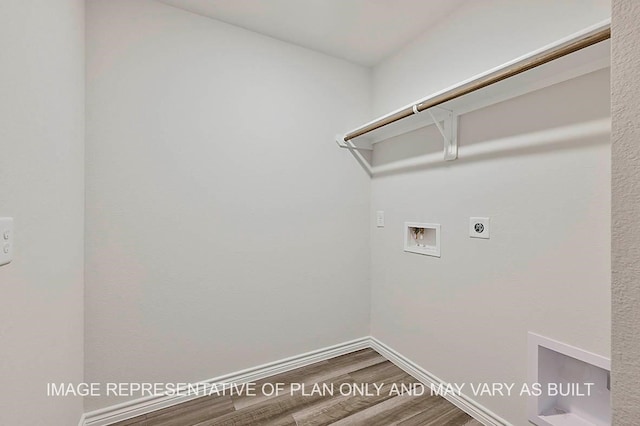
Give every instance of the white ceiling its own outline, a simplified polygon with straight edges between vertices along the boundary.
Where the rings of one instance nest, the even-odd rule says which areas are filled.
[[[408,43],[448,14],[466,0],[158,0],[164,3],[253,31],[367,66],[375,65]]]

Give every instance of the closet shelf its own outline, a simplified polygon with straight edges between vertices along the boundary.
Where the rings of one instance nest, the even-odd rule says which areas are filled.
[[[374,171],[359,151],[364,150],[372,150],[375,144],[426,126],[436,125],[444,139],[444,160],[453,160],[457,158],[457,117],[463,114],[602,69],[610,67],[610,20],[598,24],[452,86],[371,121],[345,134],[336,136],[336,141],[339,146],[352,152],[371,176]]]

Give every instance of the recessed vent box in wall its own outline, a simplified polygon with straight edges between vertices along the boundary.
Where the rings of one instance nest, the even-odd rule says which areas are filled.
[[[405,222],[404,231],[404,251],[414,253],[431,256],[440,257],[440,225],[437,224],[410,222]]]
[[[606,358],[533,333],[529,333],[528,345],[529,357],[529,386],[539,383],[540,395],[529,396],[528,406],[530,423],[540,426],[607,426],[611,424],[610,392],[610,360]]]

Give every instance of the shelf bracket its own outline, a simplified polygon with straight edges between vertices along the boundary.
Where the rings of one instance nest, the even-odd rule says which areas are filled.
[[[367,141],[359,141],[359,145],[355,145],[351,140],[345,141],[342,135],[336,135],[336,142],[339,147],[351,150],[357,150],[372,151],[373,147],[371,143]]]
[[[340,148],[348,149],[350,153],[354,156],[359,163],[364,169],[371,178],[373,176],[373,172],[372,168],[370,164],[363,156],[358,150],[365,150],[372,151],[373,147],[370,142],[365,142],[366,146],[356,146],[351,139],[345,141],[344,136],[340,135],[336,135],[336,142]]]
[[[458,153],[458,145],[457,141],[458,133],[458,116],[455,112],[439,107],[435,107],[444,112],[445,115],[443,120],[438,120],[429,108],[427,111],[429,115],[438,129],[442,136],[444,141],[444,161],[451,161],[457,159]],[[442,126],[440,122],[440,121],[442,121]]]

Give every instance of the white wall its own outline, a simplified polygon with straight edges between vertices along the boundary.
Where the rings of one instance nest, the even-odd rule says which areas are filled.
[[[465,4],[409,45],[376,66],[373,73],[374,99],[374,112],[376,116],[384,114],[532,51],[610,17],[610,0],[468,0]]]
[[[640,30],[637,23],[640,19],[640,3],[634,0],[614,0],[612,15],[612,210],[612,312],[613,316],[612,343],[613,370],[612,375],[612,401],[614,409],[614,425],[635,424],[640,416],[640,389],[638,385],[640,378],[640,311],[638,307],[640,300],[640,222],[638,218],[640,211],[640,146],[638,142],[640,135],[638,98],[640,94]]]
[[[370,294],[369,179],[347,152],[335,148],[334,134],[352,128],[370,116],[370,70],[152,1],[96,0],[87,5],[87,106],[86,377],[92,381],[190,381],[201,380],[356,338],[369,334]],[[104,399],[87,401],[88,410],[117,402]]]
[[[372,224],[376,209],[386,211],[386,227],[372,229],[372,334],[447,382],[526,382],[526,332],[533,331],[608,357],[610,345],[610,209],[609,74],[603,70],[462,116],[460,120],[460,154],[458,160],[373,178],[371,214]],[[374,70],[375,111],[382,114],[608,17],[605,2],[507,2],[491,1],[463,10]],[[443,150],[441,138],[429,128],[375,146],[374,164],[381,164],[412,155]],[[402,225],[406,220],[442,223],[442,259],[402,252]],[[526,426],[525,398],[473,398],[511,423]],[[467,237],[469,216],[491,217],[491,240],[480,240]]]
[[[55,398],[46,396],[47,382],[81,382],[83,378],[83,230],[84,204],[83,163],[84,155],[84,2],[80,0],[2,0],[0,7],[0,216],[13,216],[15,223],[14,262],[0,268],[0,425],[41,425],[64,426],[77,424],[83,408],[82,398]]]

